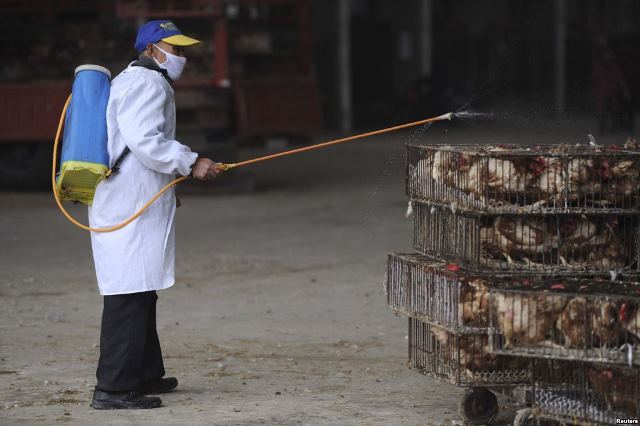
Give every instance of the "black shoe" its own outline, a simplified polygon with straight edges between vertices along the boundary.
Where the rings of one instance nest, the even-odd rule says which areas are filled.
[[[96,389],[93,396],[90,406],[95,409],[103,410],[118,409],[148,409],[160,407],[162,403],[161,399],[157,397],[147,397],[137,391],[121,392],[107,392]]]
[[[142,394],[156,394],[167,393],[175,389],[178,385],[178,380],[172,376],[167,378],[162,378],[150,380],[143,383],[138,391]]]

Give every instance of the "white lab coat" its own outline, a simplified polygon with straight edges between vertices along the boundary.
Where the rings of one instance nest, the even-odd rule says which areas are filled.
[[[159,72],[131,65],[112,81],[107,111],[108,147],[109,157],[112,164],[127,145],[131,151],[121,164],[119,172],[97,185],[93,204],[89,209],[89,222],[92,227],[102,227],[115,225],[127,219],[137,211],[161,189],[178,175],[188,175],[197,157],[189,148],[175,140],[175,105],[173,89]],[[98,286],[102,295],[114,295],[164,289],[174,285],[175,241],[175,229],[174,218],[176,206],[175,192],[173,188],[166,192],[137,219],[122,229],[108,233],[90,233]]]

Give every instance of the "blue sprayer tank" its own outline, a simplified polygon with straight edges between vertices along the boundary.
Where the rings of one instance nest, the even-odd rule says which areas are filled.
[[[106,68],[96,65],[82,65],[75,69],[75,80],[73,84],[71,100],[66,114],[62,149],[59,172],[57,179],[57,190],[61,200],[76,201],[90,206],[97,186],[109,168],[109,157],[107,149],[107,138],[106,111],[110,90],[110,82],[111,74]]]

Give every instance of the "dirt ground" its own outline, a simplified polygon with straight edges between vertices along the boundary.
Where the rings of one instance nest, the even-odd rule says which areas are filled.
[[[0,424],[165,424],[169,425],[330,424],[414,425],[458,423],[457,405],[463,390],[407,370],[407,321],[388,310],[382,286],[387,252],[411,250],[411,222],[405,218],[403,143],[418,137],[415,132],[346,145],[253,167],[259,189],[254,193],[231,195],[200,194],[184,196],[177,220],[176,286],[159,294],[158,320],[167,373],[179,377],[179,390],[163,396],[163,407],[155,410],[100,412],[88,407],[95,380],[102,299],[97,291],[88,235],[70,226],[57,210],[49,193],[1,193],[0,203]],[[473,128],[448,133],[444,125],[422,134],[422,142],[482,142]],[[507,424],[514,411],[505,410],[497,423]],[[84,208],[73,208],[77,216],[85,218]],[[566,133],[570,137],[586,139],[585,134]],[[244,159],[256,153],[242,152]]]

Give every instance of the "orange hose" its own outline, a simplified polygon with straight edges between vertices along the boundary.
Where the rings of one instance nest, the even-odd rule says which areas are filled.
[[[452,113],[448,113],[443,115],[405,124],[374,131],[352,136],[330,141],[309,146],[282,152],[253,159],[236,163],[222,164],[221,167],[223,170],[227,170],[281,157],[309,151],[351,141],[358,139],[374,136],[424,124],[437,121],[446,120],[450,120],[452,117]]]

